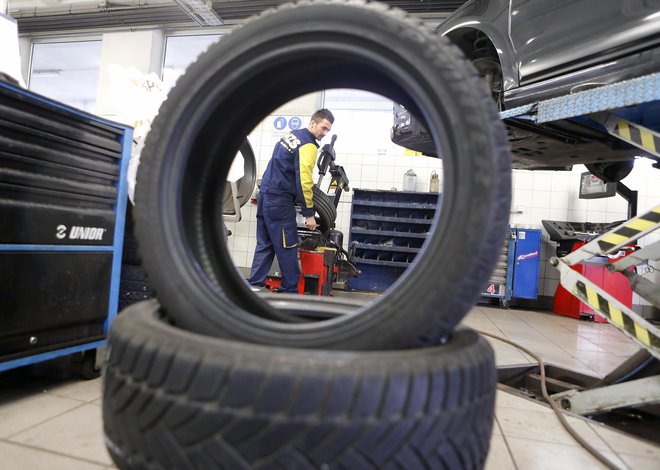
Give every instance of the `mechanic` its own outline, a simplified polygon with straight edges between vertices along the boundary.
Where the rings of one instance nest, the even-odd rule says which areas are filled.
[[[274,149],[272,157],[262,178],[257,205],[257,244],[248,282],[254,286],[263,287],[276,255],[281,271],[282,281],[278,291],[285,293],[297,293],[300,274],[300,268],[298,260],[298,240],[295,205],[298,200],[307,229],[313,230],[317,227],[313,199],[313,170],[317,155],[318,143],[331,129],[335,117],[328,109],[320,109],[313,114],[307,128],[291,131],[279,140]]]

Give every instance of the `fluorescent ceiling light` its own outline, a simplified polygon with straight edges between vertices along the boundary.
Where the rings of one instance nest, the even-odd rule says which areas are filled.
[[[187,15],[200,26],[219,26],[224,24],[223,20],[220,17],[213,9],[211,1],[197,0],[173,0]]]

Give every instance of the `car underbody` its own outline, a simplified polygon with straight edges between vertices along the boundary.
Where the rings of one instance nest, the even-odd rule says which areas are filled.
[[[628,144],[609,134],[601,124],[585,116],[542,123],[536,123],[523,118],[510,118],[504,120],[507,130],[513,158],[512,165],[513,169],[542,170],[570,170],[575,163],[601,167],[624,165],[628,167],[635,157],[648,157],[660,162],[657,157],[635,146]],[[604,86],[660,71],[660,48],[656,47],[588,67],[575,72],[557,75],[525,85],[502,91],[501,72],[496,58],[473,53],[467,55],[487,82],[500,109],[507,110]],[[402,108],[396,108],[391,137],[394,143],[430,156],[439,156],[430,135],[420,120]],[[643,125],[649,117],[660,115],[660,109],[645,109],[634,117]],[[478,45],[486,37],[482,35],[469,40]],[[452,37],[464,48],[468,42],[461,38]],[[657,128],[658,122],[651,122],[648,127]]]

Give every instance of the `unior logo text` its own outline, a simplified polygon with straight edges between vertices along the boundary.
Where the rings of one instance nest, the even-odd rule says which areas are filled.
[[[71,226],[69,230],[65,225],[57,225],[55,237],[61,240],[67,238],[73,240],[102,240],[107,228],[95,227]],[[68,232],[68,238],[67,235],[67,230]]]

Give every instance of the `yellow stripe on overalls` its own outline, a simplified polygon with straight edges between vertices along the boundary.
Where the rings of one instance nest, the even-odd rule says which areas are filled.
[[[296,239],[296,243],[292,245],[287,245],[285,233],[284,228],[282,228],[282,243],[284,248],[292,248],[297,246],[298,244]]]

